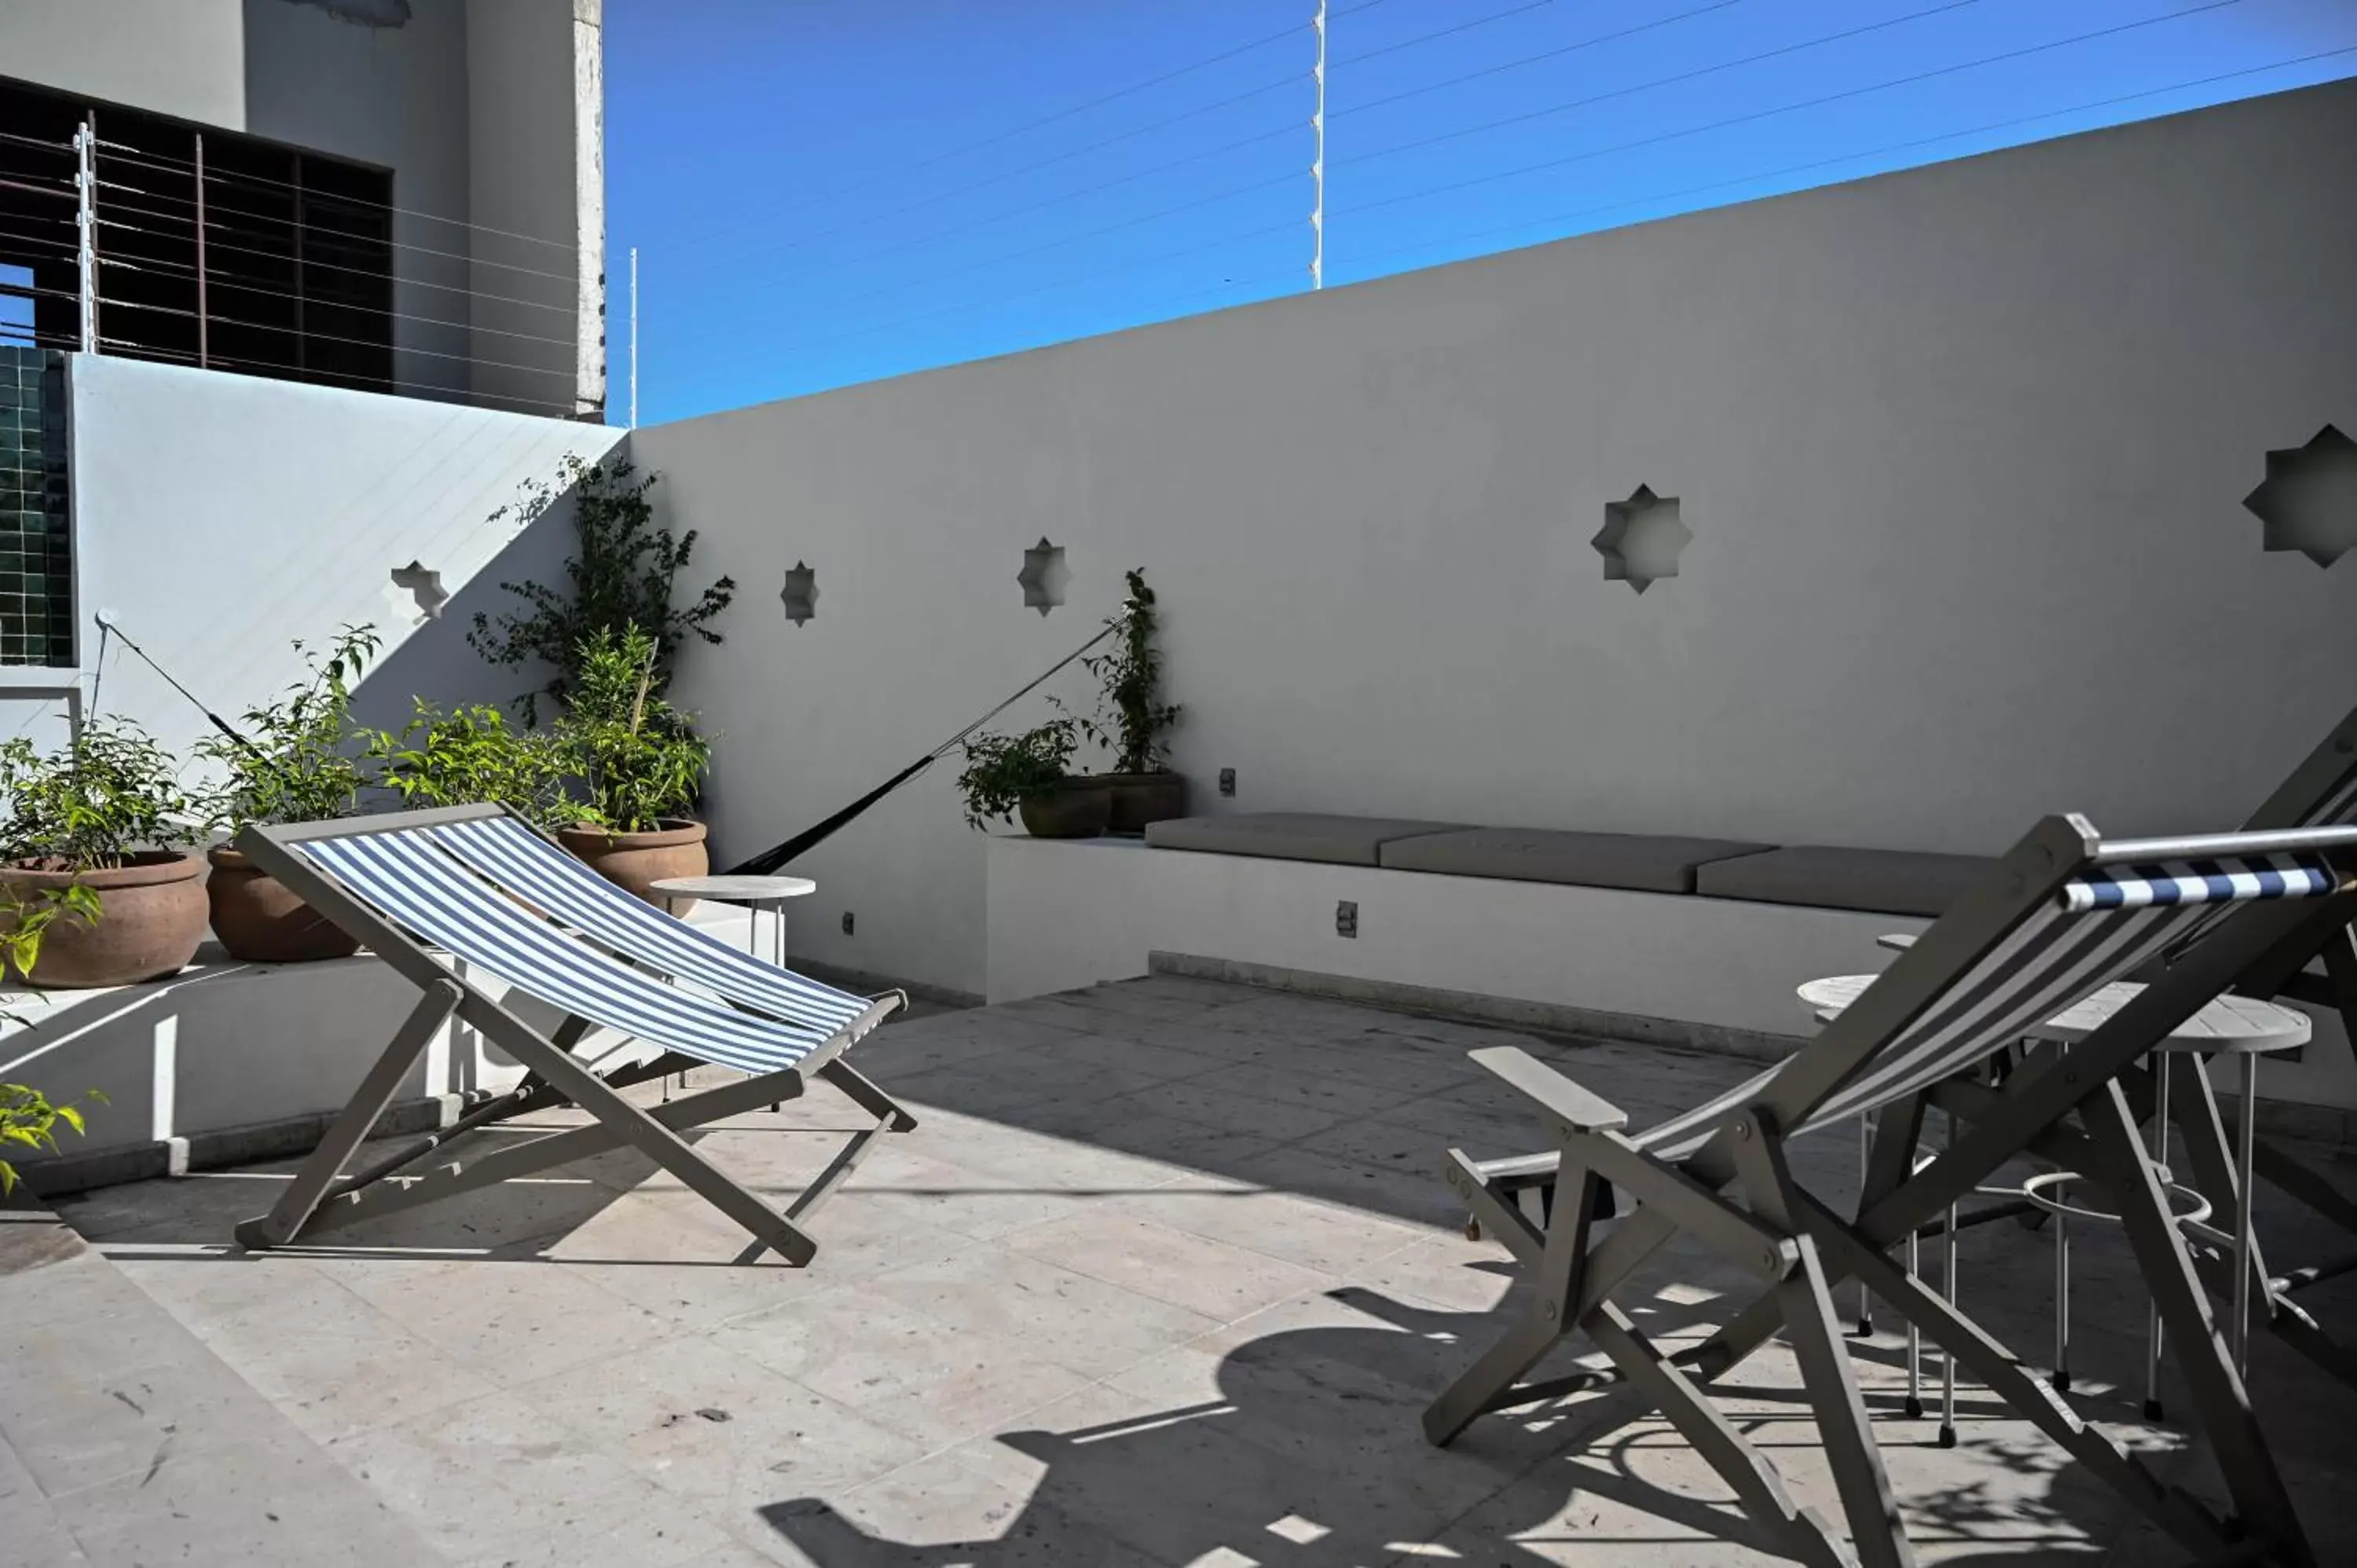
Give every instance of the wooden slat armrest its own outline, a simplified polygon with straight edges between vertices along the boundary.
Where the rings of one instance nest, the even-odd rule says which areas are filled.
[[[1624,1129],[1629,1123],[1625,1112],[1514,1047],[1479,1049],[1469,1054],[1472,1060],[1502,1079],[1571,1132],[1588,1133]]]

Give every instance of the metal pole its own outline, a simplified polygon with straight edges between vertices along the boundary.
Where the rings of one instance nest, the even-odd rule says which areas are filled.
[[[639,303],[638,251],[634,245],[629,252],[630,281],[629,360],[629,415],[628,427],[634,430],[638,424]]]
[[[1316,88],[1316,108],[1312,120],[1316,141],[1312,170],[1314,185],[1314,204],[1310,220],[1313,231],[1313,256],[1310,266],[1313,291],[1323,289],[1323,269],[1325,199],[1325,138],[1326,74],[1328,0],[1318,0],[1314,24],[1317,38],[1317,61],[1313,71]]]
[[[95,137],[93,123],[87,118],[73,138],[77,160],[80,342],[81,352],[98,352],[95,220]]]
[[[209,367],[209,322],[204,153],[204,138],[200,131],[194,135],[197,315],[199,368]]]
[[[2238,1121],[2234,1265],[2233,1350],[2238,1375],[2247,1379],[2253,1251],[2253,1188],[2255,1165],[2257,1052],[2242,1053]]]

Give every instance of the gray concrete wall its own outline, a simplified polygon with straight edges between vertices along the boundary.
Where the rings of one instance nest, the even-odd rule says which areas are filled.
[[[1172,694],[1189,706],[1176,752],[1208,809],[1320,809],[1520,824],[1995,852],[2044,811],[2082,810],[2109,832],[2215,828],[2237,821],[2357,698],[2357,566],[2267,552],[2242,499],[2266,475],[2266,453],[2357,422],[2357,208],[2324,194],[2357,188],[2357,83],[2342,83],[1579,239],[1262,306],[638,432],[672,518],[704,531],[697,577],[728,571],[745,586],[723,648],[692,653],[680,692],[720,736],[712,806],[721,860],[752,852],[837,808],[1068,650],[1118,603],[1122,568],[1144,564],[1165,599]],[[822,892],[795,913],[795,945],[824,961],[974,991],[984,984],[984,856],[952,798],[948,764],[807,859]],[[1679,499],[1692,536],[1680,574],[1641,596],[1605,577],[1590,539],[1638,485]],[[1071,602],[1044,619],[1020,602],[1021,551],[1045,535],[1070,549]],[[817,569],[818,618],[788,625],[776,594],[798,560]],[[1219,768],[1239,770],[1233,802],[1209,798]]]
[[[591,301],[602,299],[596,278],[602,265],[602,150],[576,112],[576,91],[596,91],[597,78],[579,81],[583,52],[595,66],[599,28],[576,27],[576,8],[596,16],[599,7],[584,0],[501,0],[468,7],[466,31],[468,67],[467,118],[472,135],[468,199],[476,231],[471,272],[476,349],[475,387],[487,403],[548,413],[547,403],[576,403],[576,354],[582,296],[576,268],[576,251],[591,278]],[[580,164],[594,159],[599,177],[584,191]]]
[[[0,75],[230,129],[244,129],[246,107],[242,15],[245,0],[0,0]]]
[[[393,169],[393,237],[395,379],[412,388],[467,392],[474,380],[470,307],[471,179],[467,0],[412,0],[412,18],[399,28],[371,28],[340,20],[316,7],[274,0],[244,0],[249,131],[298,146]]]

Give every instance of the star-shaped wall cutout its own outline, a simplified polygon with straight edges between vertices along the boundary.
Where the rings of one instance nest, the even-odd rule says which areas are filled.
[[[1043,535],[1038,545],[1024,551],[1024,565],[1017,579],[1023,590],[1025,607],[1037,608],[1044,618],[1050,609],[1063,605],[1071,574],[1066,563],[1064,547],[1052,544]]]
[[[818,591],[815,585],[813,570],[799,560],[796,566],[786,571],[780,596],[786,618],[798,627],[805,624],[814,618]]]
[[[439,618],[451,596],[442,587],[438,571],[426,568],[414,559],[405,566],[393,568],[384,596],[393,613],[414,625]]]
[[[1625,500],[1606,504],[1607,523],[1591,542],[1604,558],[1606,581],[1626,581],[1641,595],[1656,580],[1679,575],[1679,556],[1693,536],[1681,520],[1679,500],[1674,497],[1659,497],[1642,484]]]
[[[2357,443],[2329,423],[2303,446],[2266,453],[2266,478],[2244,499],[2244,506],[2264,521],[2263,546],[2266,552],[2297,551],[2324,568],[2357,545]]]

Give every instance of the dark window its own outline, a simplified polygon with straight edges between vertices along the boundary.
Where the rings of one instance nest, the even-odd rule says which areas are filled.
[[[16,298],[30,298],[29,333],[7,339],[70,349],[81,345],[74,134],[87,124],[94,129],[98,328],[102,351],[369,390],[393,390],[390,172],[0,80],[0,338],[5,338]],[[17,295],[5,294],[10,264],[31,280]]]

